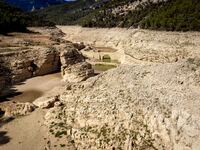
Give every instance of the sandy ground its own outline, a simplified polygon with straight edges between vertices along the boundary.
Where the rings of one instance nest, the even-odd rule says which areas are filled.
[[[46,135],[47,132],[45,126],[42,125],[45,112],[46,111],[38,109],[35,111],[27,116],[17,118],[9,122],[5,123],[0,120],[0,150],[45,150],[45,147],[48,141],[48,137]],[[60,86],[63,84],[62,79],[60,73],[56,73],[56,74],[47,75],[33,78],[29,79],[24,82],[20,84],[15,86],[15,89],[22,94],[9,98],[10,101],[5,102],[1,103],[0,104],[1,105],[5,104],[11,101],[24,102],[31,102],[35,100],[37,98],[43,95],[47,94],[53,89],[56,87]]]
[[[18,118],[4,125],[0,128],[0,150],[41,150],[45,149],[45,147],[48,137],[47,139],[46,132],[46,127],[42,125],[43,121],[43,117],[45,112],[41,110],[37,110],[30,114],[30,115]]]
[[[53,74],[42,76],[35,77],[27,80],[26,81],[14,86],[12,89],[16,92],[10,95],[14,95],[15,96],[7,97],[5,98],[9,100],[9,101],[26,102],[32,102],[36,99],[47,93],[47,92],[51,90],[57,86],[64,84],[62,80],[61,74],[59,73],[57,73]],[[3,101],[5,100],[2,97],[0,100]]]

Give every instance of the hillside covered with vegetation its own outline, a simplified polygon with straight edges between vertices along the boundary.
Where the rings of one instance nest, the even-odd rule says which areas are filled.
[[[157,30],[180,31],[200,31],[200,5],[199,0],[175,0],[161,1],[157,3],[151,2],[153,1],[142,2],[138,5],[137,5],[135,9],[129,10],[122,10],[118,12],[113,11],[127,5],[130,5],[138,0],[101,0],[97,2],[94,0],[79,0],[68,4],[54,6],[38,11],[34,12],[34,14],[44,19],[55,23],[61,25],[80,25],[86,27],[123,27],[130,28],[128,27],[138,28],[153,29]]]
[[[2,1],[0,1],[0,33],[5,33],[13,31],[26,31],[26,19],[27,19],[25,15],[20,9],[13,7],[10,6],[6,4]]]
[[[140,24],[142,28],[159,29],[173,30],[177,30],[180,31],[180,30],[184,31],[193,30],[200,31],[200,4],[199,0],[171,0],[167,3],[165,3],[162,7],[162,5],[157,8],[152,10],[146,17],[141,20]]]
[[[123,0],[80,0],[63,4],[51,6],[47,8],[28,13],[26,13],[17,8],[9,6],[2,1],[4,0],[0,0],[0,33],[5,33],[15,31],[25,31],[27,26],[53,26],[54,24],[63,25],[80,25],[84,27],[106,27],[110,28],[113,27],[138,28],[158,30],[177,31],[200,31],[200,5],[199,0],[176,0],[160,1],[156,3],[150,0],[145,2],[142,0]],[[131,5],[135,6],[134,9],[123,9]],[[138,2],[136,6],[135,4]]]
[[[27,30],[26,26],[54,26],[54,23],[52,23],[46,20],[44,20],[38,16],[35,15],[30,13],[24,12],[18,8],[11,6],[6,3],[2,0],[0,0],[0,34],[5,34],[9,32],[12,32],[16,31],[21,32],[26,32]]]
[[[56,24],[62,25],[75,24],[77,20],[82,19],[80,18],[84,17],[93,12],[93,10],[89,7],[95,3],[95,0],[78,0],[78,1],[66,3],[67,4],[63,4],[51,6],[47,8],[40,10],[32,12],[32,14],[41,18],[48,21],[53,22]]]

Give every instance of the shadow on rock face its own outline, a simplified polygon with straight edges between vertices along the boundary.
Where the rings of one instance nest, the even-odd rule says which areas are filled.
[[[5,111],[2,111],[0,107],[0,118],[4,116],[3,115],[5,114]]]
[[[10,140],[11,138],[5,134],[7,134],[7,132],[5,131],[0,131],[0,146],[4,144],[7,144]]]

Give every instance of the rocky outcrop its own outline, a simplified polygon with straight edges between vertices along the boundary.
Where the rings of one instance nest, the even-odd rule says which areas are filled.
[[[79,82],[85,80],[90,77],[94,75],[94,70],[92,68],[91,64],[90,64],[86,62],[85,63],[85,59],[81,53],[76,50],[76,49],[73,48],[66,51],[61,52],[60,57],[62,68],[61,66],[62,73],[64,80],[71,82]]]
[[[54,29],[55,32],[51,32],[47,29],[45,30],[40,28],[34,31],[42,32],[43,36],[38,35],[34,35],[32,38],[35,40],[37,36],[43,40],[43,43],[37,43],[41,41],[32,41],[30,40],[28,45],[24,50],[20,47],[24,47],[24,43],[21,42],[22,45],[14,45],[16,46],[21,46],[14,49],[13,51],[5,47],[2,51],[0,48],[0,91],[6,86],[21,82],[29,78],[37,76],[44,75],[56,72],[61,71],[65,80],[69,79],[69,81],[77,82],[86,79],[92,75],[92,70],[90,65],[84,62],[85,60],[82,54],[74,47],[73,43],[65,41],[60,39],[64,34],[59,30]],[[15,39],[19,41],[24,41],[21,39]],[[3,44],[8,44],[7,42]]]
[[[0,59],[3,63],[0,65],[6,67],[9,71],[9,73],[5,70],[8,74],[9,79],[6,84],[12,84],[17,83],[23,81],[28,78],[40,75],[43,75],[57,71],[59,71],[60,67],[59,56],[58,52],[54,49],[49,48],[45,48],[39,47],[41,48],[37,48],[23,51],[12,52],[2,53],[0,55]]]
[[[22,103],[14,102],[12,103],[8,103],[1,105],[1,108],[0,109],[2,109],[4,113],[4,117],[12,117],[21,116],[29,114],[35,110],[36,106],[31,103],[27,102],[28,103]]]
[[[80,62],[82,63],[77,63],[64,69],[63,72],[63,76],[64,80],[66,80],[70,82],[78,82],[83,81],[89,78],[90,77],[94,76],[94,68],[93,70],[92,65],[86,62]]]
[[[61,88],[64,91],[54,95],[53,92],[46,96],[38,99],[34,103],[34,105],[24,104],[17,105],[13,112],[9,111],[10,109],[2,111],[8,112],[12,115],[21,114],[25,114],[32,110],[32,106],[36,106],[44,109],[49,108],[45,117],[45,123],[49,129],[49,137],[48,148],[54,150],[61,148],[51,144],[55,142],[61,146],[71,150],[95,149],[99,150],[116,149],[146,149],[173,150],[185,149],[198,150],[200,146],[200,103],[199,99],[200,95],[199,91],[200,87],[200,62],[198,49],[199,45],[198,33],[188,33],[188,37],[183,33],[167,33],[158,32],[139,30],[129,30],[121,29],[123,32],[115,32],[116,29],[97,29],[99,34],[95,35],[91,39],[87,32],[87,37],[83,37],[73,36],[74,39],[89,41],[90,40],[96,44],[117,48],[123,48],[117,52],[121,53],[124,60],[132,65],[122,65],[115,69],[105,72],[87,80],[82,81],[93,75],[93,71],[81,53],[71,44],[64,43],[60,45],[57,44],[48,49],[42,50],[41,47],[37,50],[31,51],[27,50],[16,53],[5,53],[7,59],[3,58],[2,62],[9,78],[14,80],[20,78],[13,78],[13,70],[18,74],[24,74],[28,76],[46,73],[50,71],[49,69],[57,65],[61,67],[63,78],[71,83]],[[24,61],[11,63],[17,57]],[[8,79],[1,75],[2,83]],[[100,34],[104,30],[110,34]],[[84,35],[84,31],[77,35]],[[159,35],[160,41],[156,38]],[[91,29],[83,29],[89,31]],[[73,37],[69,34],[68,37]]]
[[[33,102],[34,105],[38,107],[43,109],[47,109],[55,106],[53,105],[60,100],[59,99],[58,96],[50,96],[52,97],[47,96],[45,97],[43,97],[39,98]]]
[[[199,149],[200,133],[199,94],[200,82],[199,77],[200,71],[199,59],[189,59],[182,62],[161,64],[122,66],[99,75],[86,81],[71,86],[60,96],[60,100],[65,106],[51,108],[46,115],[46,123],[50,129],[50,135],[54,136],[60,139],[68,137],[68,141],[77,149],[165,149],[188,149],[195,150]]]

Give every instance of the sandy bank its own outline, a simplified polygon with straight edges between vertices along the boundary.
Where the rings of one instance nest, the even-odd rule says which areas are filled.
[[[54,74],[47,75],[35,77],[27,80],[19,84],[14,86],[12,89],[14,89],[15,92],[14,93],[10,93],[11,96],[5,97],[4,99],[2,97],[1,101],[7,100],[5,98],[6,98],[10,101],[23,102],[32,102],[39,97],[40,97],[46,94],[51,90],[57,86],[64,84],[64,83],[62,80],[61,73],[56,73]],[[8,90],[7,92],[9,92]]]

